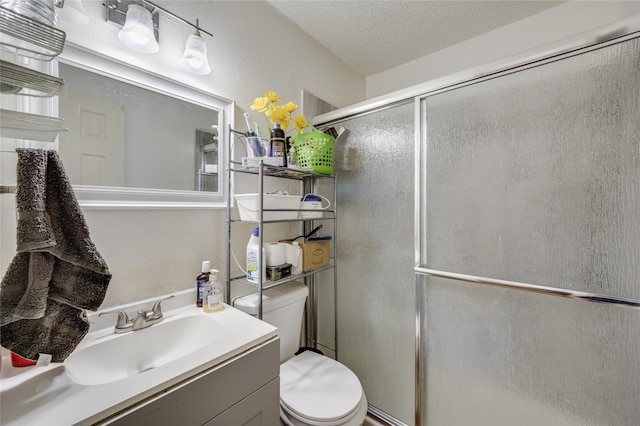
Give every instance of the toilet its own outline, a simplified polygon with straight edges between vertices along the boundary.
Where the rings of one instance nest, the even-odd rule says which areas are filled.
[[[299,348],[300,332],[304,307],[308,294],[308,289],[303,283],[293,281],[263,291],[263,320],[278,328],[280,340],[280,412],[282,424],[298,426],[310,425],[317,426],[362,426],[367,412],[367,400],[358,378],[352,371],[342,364],[330,358],[310,350],[304,351],[296,355]],[[254,293],[234,300],[233,306],[256,317],[258,312],[258,295]]]

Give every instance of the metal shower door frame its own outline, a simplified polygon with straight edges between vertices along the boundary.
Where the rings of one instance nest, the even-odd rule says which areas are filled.
[[[483,71],[473,70],[435,81],[426,91],[414,97],[415,115],[415,170],[414,227],[415,267],[414,267],[416,291],[415,306],[415,425],[420,426],[422,422],[423,401],[426,406],[426,390],[422,389],[421,376],[429,374],[421,366],[422,356],[421,343],[424,338],[422,331],[426,326],[425,320],[422,316],[424,295],[428,277],[437,277],[487,286],[491,286],[598,303],[604,303],[632,309],[640,310],[640,300],[588,292],[569,290],[557,287],[545,286],[471,275],[439,270],[426,267],[427,250],[423,245],[422,236],[426,234],[426,212],[422,208],[423,202],[428,202],[424,193],[426,189],[426,132],[424,102],[430,96],[507,75],[516,72],[557,61],[636,38],[640,38],[640,16],[636,16],[589,34],[556,43],[543,52],[527,57],[488,66]]]

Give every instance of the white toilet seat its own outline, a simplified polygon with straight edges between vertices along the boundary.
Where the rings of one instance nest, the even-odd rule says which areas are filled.
[[[305,351],[280,365],[280,400],[282,409],[292,417],[307,425],[328,426],[343,425],[356,417],[361,418],[359,425],[366,414],[366,399],[360,383],[356,375],[345,366],[332,359],[310,351]]]
[[[306,419],[302,420],[293,416],[294,415],[284,409],[281,402],[280,407],[281,424],[288,426],[362,426],[366,417],[368,408],[368,404],[364,393],[363,393],[361,402],[356,410],[347,418],[331,422],[313,421]]]

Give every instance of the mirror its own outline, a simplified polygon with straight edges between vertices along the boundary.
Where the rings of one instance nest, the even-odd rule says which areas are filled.
[[[65,92],[58,97],[58,115],[64,119],[68,131],[60,133],[58,149],[81,206],[122,206],[209,207],[225,205],[227,185],[224,168],[227,140],[225,133],[233,114],[233,102],[136,68],[67,43],[57,62],[58,74],[65,82]]]

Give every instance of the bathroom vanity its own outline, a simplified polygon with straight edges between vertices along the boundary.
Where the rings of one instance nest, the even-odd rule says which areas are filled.
[[[223,425],[238,424],[279,425],[279,341],[277,329],[225,304],[224,311],[208,314],[193,305],[166,311],[162,322],[144,329],[124,334],[113,334],[114,317],[110,317],[110,327],[97,329],[90,332],[67,360],[44,367],[13,368],[7,355],[3,361],[0,398],[3,425],[140,425],[144,424],[167,425]],[[105,315],[95,322],[104,324]]]

